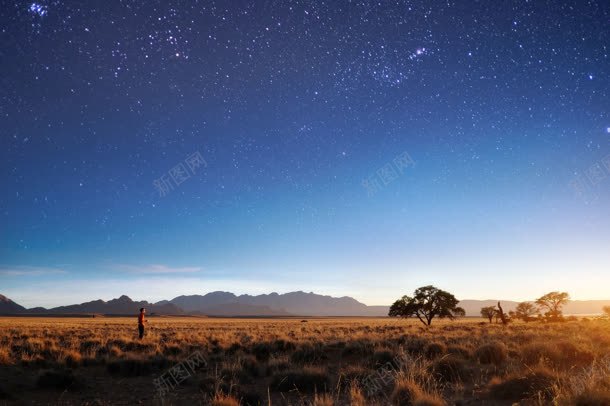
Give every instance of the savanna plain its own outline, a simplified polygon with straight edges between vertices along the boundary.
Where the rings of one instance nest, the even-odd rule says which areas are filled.
[[[0,321],[0,404],[125,405],[296,405],[513,405],[610,405],[610,320],[602,318],[581,318],[559,323],[515,321],[506,326],[474,318],[435,321],[429,328],[414,320],[382,318],[232,319],[185,317],[150,317],[145,337],[138,340],[136,318],[2,317]],[[172,378],[171,385],[161,386],[168,378]]]

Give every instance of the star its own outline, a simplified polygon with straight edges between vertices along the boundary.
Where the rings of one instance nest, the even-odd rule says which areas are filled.
[[[29,12],[38,16],[41,17],[45,16],[47,13],[47,7],[35,2],[34,2],[30,4],[29,8]]]

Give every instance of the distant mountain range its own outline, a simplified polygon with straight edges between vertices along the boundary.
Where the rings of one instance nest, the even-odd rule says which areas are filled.
[[[0,313],[6,313],[10,314],[19,313],[26,311],[27,309],[22,306],[21,306],[14,302],[10,299],[0,294]]]
[[[228,292],[217,291],[202,295],[179,296],[173,299],[150,303],[146,301],[134,301],[126,295],[109,301],[97,300],[78,304],[47,309],[40,307],[28,309],[0,294],[0,315],[83,314],[135,315],[141,307],[146,307],[148,314],[179,315],[237,316],[387,316],[390,306],[368,306],[350,297],[342,297],[338,298],[299,291],[282,294],[275,293],[258,295],[238,295]],[[590,301],[571,301],[564,308],[564,314],[600,314],[603,306],[610,306],[610,300],[594,300]],[[498,300],[462,300],[459,305],[465,309],[467,316],[479,316],[481,307],[497,305]],[[501,301],[503,309],[507,312],[516,308],[518,301]]]
[[[151,313],[180,315],[185,313],[182,309],[170,303],[157,305],[146,301],[134,301],[129,297],[124,295],[118,298],[109,301],[97,300],[75,305],[63,306],[48,309],[41,307],[27,309],[17,304],[4,296],[0,295],[0,314],[92,314],[113,314],[120,315],[137,313],[140,307],[145,307]]]

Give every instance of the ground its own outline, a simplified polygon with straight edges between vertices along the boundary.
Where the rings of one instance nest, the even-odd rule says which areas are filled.
[[[496,405],[527,404],[610,405],[610,321],[602,319],[581,319],[561,323],[517,322],[504,326],[475,319],[435,321],[429,329],[417,321],[385,318],[229,319],[183,317],[150,317],[145,338],[138,341],[136,318],[48,318],[0,317],[0,404],[41,404],[132,405],[136,404],[291,405]],[[173,377],[173,384],[161,395],[156,379]]]

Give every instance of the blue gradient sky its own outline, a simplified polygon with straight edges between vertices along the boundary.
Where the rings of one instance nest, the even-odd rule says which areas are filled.
[[[532,299],[552,290],[567,290],[575,299],[608,299],[610,257],[610,115],[609,4],[604,2],[504,2],[500,5],[415,2],[332,2],[270,0],[258,2],[207,2],[188,5],[160,2],[84,5],[74,2],[17,3],[1,10],[3,48],[0,109],[2,194],[0,198],[0,292],[25,306],[53,306],[124,295],[152,301],[219,290],[250,294],[301,290],[338,296],[349,295],[368,304],[386,304],[424,284],[435,284],[462,299]],[[197,151],[207,163],[162,197],[152,183]],[[415,162],[384,186],[377,172],[405,151]],[[380,186],[371,194],[361,182],[375,178]]]

